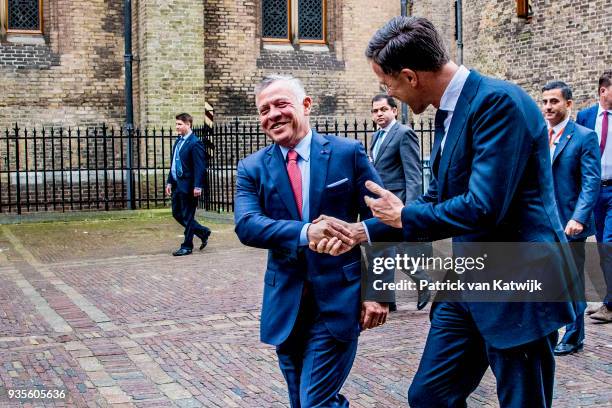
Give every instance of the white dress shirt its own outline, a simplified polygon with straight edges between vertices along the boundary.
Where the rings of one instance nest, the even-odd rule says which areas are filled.
[[[561,135],[559,134],[564,130],[568,123],[570,119],[570,115],[568,114],[566,118],[561,122],[560,123],[553,127],[552,127],[554,134],[553,138],[554,142],[550,147],[550,152],[551,162],[556,148],[556,147],[560,140]],[[549,133],[551,128],[551,127],[547,120],[547,122]]]
[[[444,121],[444,136],[441,142],[440,153],[441,154],[444,148],[446,138],[452,119],[454,111],[460,95],[470,72],[465,66],[461,65],[454,75],[441,97],[439,109],[449,112],[448,113]]]
[[[601,156],[601,176],[602,180],[607,180],[612,179],[612,110],[607,110],[608,126],[608,132],[605,149]],[[598,137],[598,142],[601,143],[602,132],[603,114],[604,110],[600,103],[599,105],[595,125],[595,131]]]

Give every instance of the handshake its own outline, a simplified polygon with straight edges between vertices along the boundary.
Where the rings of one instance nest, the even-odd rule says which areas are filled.
[[[361,222],[351,223],[329,216],[321,215],[311,223],[308,229],[307,234],[310,249],[319,253],[324,253],[336,256],[345,253],[357,245],[368,240],[365,226]],[[380,197],[376,199],[366,196],[364,198],[366,204],[370,209],[375,217],[385,224],[397,228],[402,228],[401,215],[404,204],[397,196],[372,181],[368,181],[364,184],[368,190]]]

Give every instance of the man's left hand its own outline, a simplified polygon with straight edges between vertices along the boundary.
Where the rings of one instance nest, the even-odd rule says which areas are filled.
[[[564,231],[567,236],[574,236],[580,234],[584,229],[584,225],[579,222],[572,219],[573,220],[569,220],[566,226]]]
[[[361,313],[360,324],[363,330],[374,328],[383,325],[386,321],[389,310],[388,304],[383,304],[373,301],[364,301],[362,304]]]
[[[365,185],[367,189],[381,198],[376,199],[366,196],[365,198],[365,202],[372,211],[373,215],[386,225],[397,228],[401,228],[402,226],[401,215],[404,204],[399,198],[389,191],[383,188],[377,184],[371,181],[367,181]]]
[[[194,197],[198,197],[201,196],[202,190],[201,188],[194,188],[193,193]]]

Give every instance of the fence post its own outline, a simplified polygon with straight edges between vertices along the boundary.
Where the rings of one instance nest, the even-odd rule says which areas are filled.
[[[21,216],[21,200],[20,171],[20,167],[19,136],[19,130],[18,125],[19,124],[15,123],[15,129],[14,127],[15,137],[15,153],[16,173],[15,171],[16,177],[16,198],[17,214]],[[9,175],[10,178],[10,172]]]

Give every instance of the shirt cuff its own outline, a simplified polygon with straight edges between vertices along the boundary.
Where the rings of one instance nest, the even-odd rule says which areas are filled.
[[[202,188],[196,187],[195,186],[194,191],[198,191],[201,192],[202,190]]]
[[[367,226],[363,220],[361,223],[363,225],[367,239],[368,244],[370,245],[372,244],[371,241],[369,233]]]
[[[308,227],[312,224],[310,223],[306,223],[302,228],[300,234],[299,242],[298,243],[299,246],[307,246],[309,243],[307,235],[307,233]]]

